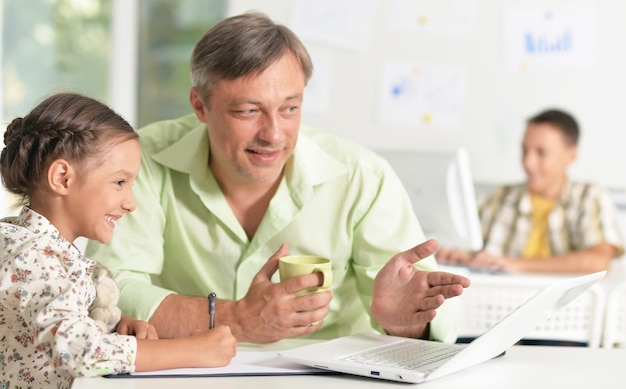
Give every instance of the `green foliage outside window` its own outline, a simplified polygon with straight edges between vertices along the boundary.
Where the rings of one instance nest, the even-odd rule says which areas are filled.
[[[113,0],[2,0],[2,48],[2,98],[1,115],[5,120],[24,115],[46,96],[59,91],[78,91],[107,103],[112,50],[111,43],[111,23]],[[228,0],[121,0],[139,2],[139,19],[136,25],[128,26],[128,34],[139,32],[138,69],[128,69],[137,72],[137,112],[138,127],[157,120],[172,118],[191,112],[188,101],[188,93],[190,84],[189,59],[195,43],[208,29],[224,17]]]
[[[152,0],[142,0],[141,5],[139,75],[138,128],[157,120],[174,118],[191,112],[188,97],[190,82],[189,61],[194,45],[209,28],[224,18],[227,0],[188,0],[184,1]]]
[[[23,116],[47,95],[60,91],[77,91],[102,100],[106,99],[110,50],[110,34],[111,0],[2,0],[2,55],[3,115],[7,120],[16,116]]]

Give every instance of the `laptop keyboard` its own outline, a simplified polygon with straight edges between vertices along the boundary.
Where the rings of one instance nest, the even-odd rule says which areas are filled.
[[[343,360],[379,366],[414,369],[431,364],[454,355],[461,350],[458,346],[441,343],[417,343],[406,341],[405,341],[357,354],[353,354],[343,358]]]

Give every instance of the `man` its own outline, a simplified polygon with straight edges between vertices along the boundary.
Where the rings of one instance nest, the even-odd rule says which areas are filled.
[[[391,334],[454,341],[454,324],[445,318],[444,299],[458,295],[470,284],[466,278],[434,270],[435,240],[410,248],[424,238],[404,189],[388,165],[368,150],[311,130],[300,130],[300,114],[305,85],[312,72],[311,60],[304,46],[291,31],[260,14],[245,14],[226,19],[207,32],[196,45],[191,60],[192,83],[190,101],[194,114],[170,121],[158,122],[139,131],[142,150],[142,168],[134,189],[138,204],[136,217],[119,221],[117,238],[105,247],[91,241],[86,252],[110,267],[121,290],[120,305],[124,311],[149,320],[163,337],[181,336],[208,325],[206,294],[217,293],[216,323],[228,325],[239,341],[265,343],[307,334],[322,339],[358,331],[386,331]],[[312,254],[332,259],[335,280],[331,291],[296,298],[297,291],[318,285],[321,280],[314,274],[297,277],[283,282],[274,282],[278,259],[288,254]]]
[[[522,146],[523,153],[522,162],[527,178],[527,183],[500,187],[480,204],[479,210],[485,243],[483,250],[475,254],[446,249],[439,250],[437,257],[441,262],[466,264],[473,267],[510,271],[588,273],[608,269],[612,258],[623,254],[623,243],[619,228],[614,204],[608,193],[595,184],[568,180],[567,169],[577,156],[577,147],[580,130],[576,121],[570,114],[560,110],[546,110],[528,120]]]

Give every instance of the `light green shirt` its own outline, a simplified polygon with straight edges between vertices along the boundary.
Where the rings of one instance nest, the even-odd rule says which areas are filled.
[[[137,210],[118,221],[111,243],[105,246],[92,241],[88,244],[87,255],[104,263],[114,274],[121,291],[120,305],[124,313],[145,320],[151,316],[164,298],[172,292],[199,297],[214,291],[219,298],[237,300],[245,296],[254,276],[283,242],[289,244],[289,254],[312,254],[330,258],[333,262],[334,296],[329,313],[321,329],[308,337],[327,339],[361,331],[371,332],[383,330],[369,315],[374,277],[382,266],[395,254],[408,249],[425,240],[405,190],[396,175],[384,160],[365,148],[313,130],[301,130],[294,154],[285,167],[285,174],[254,237],[250,240],[227,203],[208,166],[209,145],[206,127],[191,115],[174,120],[159,122],[139,130],[142,153],[142,166],[134,188]],[[431,338],[449,342],[456,338],[455,324],[446,318],[444,305],[431,325]],[[418,268],[430,270],[437,266],[431,257],[418,262]]]

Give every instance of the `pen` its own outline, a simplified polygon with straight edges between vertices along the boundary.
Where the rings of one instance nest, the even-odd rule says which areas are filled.
[[[210,317],[209,325],[209,329],[213,329],[215,326],[216,303],[216,294],[213,292],[208,295],[208,313]]]

